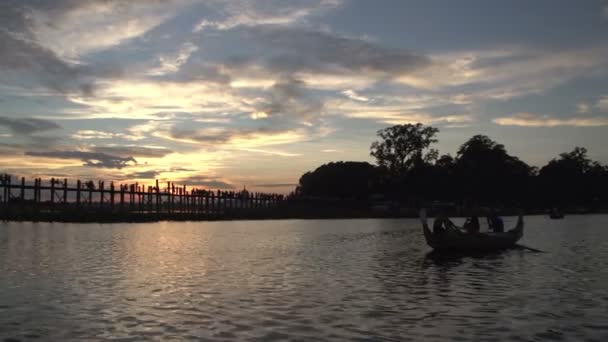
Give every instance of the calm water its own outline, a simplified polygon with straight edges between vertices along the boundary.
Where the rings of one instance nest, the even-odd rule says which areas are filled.
[[[537,217],[528,217],[523,244],[547,251],[543,253],[515,250],[489,256],[440,259],[429,257],[417,220],[305,220],[186,223],[169,223],[98,225],[94,224],[0,223],[0,337],[9,340],[212,340],[391,340],[395,341],[510,340],[608,340],[608,216],[570,216],[561,221]],[[507,225],[513,225],[514,219],[507,219]]]

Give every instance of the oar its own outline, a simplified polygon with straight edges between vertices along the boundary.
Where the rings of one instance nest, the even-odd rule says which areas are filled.
[[[530,247],[524,245],[518,244],[516,246],[519,248],[525,249],[538,253],[545,253],[545,251],[544,251]]]

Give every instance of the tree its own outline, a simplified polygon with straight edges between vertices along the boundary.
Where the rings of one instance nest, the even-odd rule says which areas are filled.
[[[561,153],[559,159],[553,159],[539,171],[541,176],[562,177],[564,178],[581,176],[587,173],[592,167],[593,163],[587,156],[587,149],[583,147],[575,147],[573,151],[568,153]]]
[[[353,198],[360,199],[367,198],[372,192],[378,176],[378,171],[376,167],[366,162],[332,162],[319,167],[312,172],[308,172],[301,176],[297,192],[302,195],[306,196],[340,198]]]
[[[455,161],[453,157],[449,154],[445,154],[447,155],[443,155],[436,160],[435,166],[439,168],[448,172],[453,168]]]
[[[518,201],[525,197],[524,192],[533,172],[533,168],[517,158],[508,154],[503,145],[496,142],[484,135],[475,135],[462,145],[457,152],[455,167],[455,176],[461,187],[460,192],[471,200],[485,202],[495,202]]]
[[[559,154],[559,158],[553,159],[546,165],[541,168],[539,172],[539,180],[547,205],[556,206],[565,206],[571,204],[579,204],[590,205],[604,197],[607,189],[608,173],[608,168],[597,162],[593,161],[587,157],[587,149],[583,147],[575,147],[571,152]]]
[[[394,175],[404,174],[412,169],[417,165],[436,160],[438,154],[436,150],[428,149],[431,144],[437,142],[435,136],[439,131],[438,129],[430,126],[425,126],[420,123],[414,124],[397,125],[380,130],[377,133],[381,140],[372,143],[370,154],[375,157],[378,165],[388,170]]]

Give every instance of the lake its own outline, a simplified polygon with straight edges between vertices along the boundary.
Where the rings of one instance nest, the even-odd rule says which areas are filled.
[[[111,340],[129,341],[152,340],[284,340],[489,341],[573,340],[608,341],[608,215],[567,216],[564,220],[550,220],[545,217],[526,217],[525,234],[521,244],[545,251],[540,253],[519,249],[478,257],[432,257],[424,241],[419,221],[411,219],[239,221],[225,222],[171,222],[125,224],[0,223],[0,340]],[[505,218],[505,227],[513,226],[516,218]]]

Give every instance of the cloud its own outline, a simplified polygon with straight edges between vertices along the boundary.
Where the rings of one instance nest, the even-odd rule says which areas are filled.
[[[83,166],[86,166],[102,168],[110,168],[121,169],[125,167],[137,164],[137,161],[132,156],[128,157],[123,157],[105,154],[106,153],[78,151],[55,151],[35,152],[29,151],[24,154],[28,156],[52,158],[58,159],[79,160],[84,162]]]
[[[284,157],[296,157],[301,155],[297,153],[293,153],[282,151],[271,149],[264,149],[254,148],[240,147],[239,150],[250,152],[272,155]]]
[[[127,174],[126,177],[132,179],[156,179],[161,172],[157,170],[149,170],[145,171],[140,171]]]
[[[369,100],[369,98],[362,96],[356,93],[354,90],[349,89],[341,92],[341,93],[345,96],[353,100],[364,102],[370,101]]]
[[[205,148],[207,152],[214,151],[234,151],[234,150],[288,157],[298,156],[299,154],[277,149],[269,148],[270,146],[285,145],[309,140],[325,133],[326,129],[322,126],[311,128],[295,128],[285,129],[269,127],[246,128],[244,127],[208,127],[196,129],[184,128],[176,125],[165,128],[154,133],[155,137],[181,143],[189,144]]]
[[[31,135],[37,133],[60,129],[63,128],[55,122],[43,119],[29,118],[14,118],[0,117],[0,126],[4,126],[14,133],[19,134]]]
[[[260,100],[255,106],[257,115],[259,119],[267,119],[273,126],[280,125],[287,123],[302,123],[311,125],[320,114],[323,106],[320,100],[306,93],[305,82],[289,77],[278,81],[269,89],[264,99]]]
[[[56,123],[50,120],[33,118],[16,118],[0,117],[0,127],[4,127],[11,132],[7,137],[24,142],[31,148],[47,148],[54,145],[62,139],[58,136],[50,136],[44,134],[52,131],[62,129],[62,127]]]
[[[194,186],[197,187],[203,187],[211,189],[215,189],[230,190],[235,189],[234,185],[224,180],[212,177],[206,176],[192,176],[187,178],[181,179],[177,181],[180,185]]]
[[[178,52],[172,55],[168,55],[160,56],[159,59],[160,66],[148,71],[148,75],[158,76],[176,72],[187,62],[191,55],[199,49],[197,46],[189,42],[183,44]]]
[[[285,131],[281,130],[260,128],[256,129],[241,128],[239,129],[230,129],[222,127],[205,128],[196,130],[184,129],[173,127],[167,132],[162,133],[158,136],[171,140],[211,147],[219,147],[243,149],[249,149],[255,152],[255,147],[286,144],[297,142],[304,140],[307,136],[304,131],[292,130]]]
[[[608,113],[608,96],[603,96],[597,101],[596,106],[597,108],[603,112]]]
[[[112,139],[119,138],[124,136],[124,134],[92,130],[80,130],[72,134],[72,138],[79,140],[104,139]]]
[[[480,103],[495,100],[505,100],[525,95],[542,93],[576,78],[598,74],[598,70],[607,70],[608,64],[604,57],[608,51],[600,46],[561,50],[536,49],[528,47],[506,47],[484,50],[428,55],[402,48],[389,48],[364,39],[342,36],[326,31],[315,31],[303,28],[278,25],[265,25],[249,28],[242,33],[252,41],[262,44],[267,48],[250,56],[231,59],[222,64],[222,72],[231,79],[230,85],[257,90],[250,92],[236,92],[239,96],[252,99],[254,110],[250,112],[251,119],[277,126],[284,122],[281,118],[290,118],[286,122],[312,124],[327,112],[350,117],[369,118],[389,124],[422,121],[433,124],[461,126],[473,121],[471,114]],[[388,105],[377,100],[374,92],[401,93],[403,98],[411,99],[412,103],[401,102]],[[335,96],[335,90],[351,100],[362,103],[371,102],[366,108],[339,101]],[[455,109],[449,114],[439,107],[450,104]],[[366,96],[358,94],[365,88]]]
[[[397,98],[387,97],[383,98],[379,97],[377,101],[371,102],[366,102],[342,100],[331,100],[326,102],[326,109],[329,114],[361,119],[369,119],[388,124],[422,123],[427,124],[454,125],[461,125],[468,124],[474,120],[471,114],[457,112],[446,114],[432,114],[429,107],[437,106],[443,100],[433,101],[434,97],[426,98],[427,97]]]
[[[126,174],[125,177],[131,179],[158,179],[161,174],[169,174],[169,177],[182,178],[180,175],[182,173],[187,173],[185,174],[196,172],[201,172],[196,170],[187,168],[175,167],[177,168],[161,169],[151,169],[139,171],[134,172]]]
[[[478,99],[487,99],[502,100],[535,93],[541,93],[578,77],[596,75],[604,73],[608,66],[608,61],[604,58],[608,51],[605,46],[590,46],[586,47],[565,49],[561,50],[537,49],[526,47],[509,47],[476,51],[469,51],[430,56],[433,62],[428,68],[417,70],[410,74],[397,77],[397,82],[420,89],[438,90],[454,88],[459,89],[466,89]]]
[[[132,141],[143,140],[154,132],[162,128],[162,122],[152,120],[145,123],[132,126],[127,129],[128,133],[128,140],[134,140]]]
[[[80,96],[70,96],[69,100],[76,104],[86,106],[86,117],[106,118],[149,119],[165,119],[158,115],[165,113],[196,113],[199,118],[211,117],[227,112],[233,113],[251,110],[251,107],[246,104],[240,96],[227,90],[224,85],[200,80],[182,82],[162,80],[128,80],[110,80],[99,83],[95,98]]]
[[[72,138],[78,140],[99,140],[120,139],[128,141],[136,141],[145,139],[147,134],[151,132],[151,130],[146,130],[145,124],[132,127],[128,129],[128,133],[123,133],[103,131],[91,130],[79,130],[71,135]]]
[[[3,155],[14,155],[20,153],[22,153],[24,146],[20,144],[4,143],[0,143],[0,156]]]
[[[510,99],[530,94],[538,94],[580,77],[600,74],[608,70],[608,63],[604,57],[608,52],[604,46],[592,46],[575,49],[555,50],[508,46],[492,49],[428,55],[402,48],[389,48],[364,39],[341,36],[328,31],[315,31],[299,27],[288,27],[284,25],[263,25],[249,28],[243,34],[255,42],[263,44],[266,49],[254,52],[252,56],[229,59],[222,64],[222,73],[230,78],[231,92],[248,104],[241,107],[254,107],[249,116],[255,120],[277,126],[285,122],[313,124],[320,116],[330,113],[351,117],[368,118],[389,124],[422,121],[427,123],[448,125],[452,127],[465,125],[472,121],[471,113],[483,102]],[[374,91],[380,93],[402,93],[403,102],[387,104],[378,99]],[[351,100],[362,103],[371,102],[367,107],[355,105],[335,98],[335,90]],[[449,104],[455,109],[450,114],[439,108]],[[235,92],[235,87],[258,90],[247,92]],[[362,90],[366,90],[366,96],[358,95]]]
[[[28,21],[28,27],[39,42],[63,58],[73,59],[88,53],[105,49],[122,44],[129,40],[141,36],[174,16],[189,5],[190,1],[180,0],[156,1],[139,1],[55,0],[51,3],[43,1],[21,1],[20,10]]]
[[[543,115],[531,113],[518,113],[511,116],[498,118],[494,119],[493,122],[499,125],[506,126],[546,127],[567,126],[585,127],[608,126],[608,118],[602,117],[591,117],[583,118],[579,117],[569,118],[554,118],[547,115]]]
[[[304,20],[313,15],[322,13],[339,6],[343,2],[340,0],[317,0],[297,1],[275,0],[268,1],[242,0],[235,0],[223,2],[215,2],[222,5],[220,12],[225,13],[223,18],[213,20],[208,18],[201,19],[192,31],[199,32],[210,29],[221,30],[229,30],[241,26],[278,25],[284,25],[293,24]]]
[[[101,153],[111,155],[123,157],[127,158],[134,157],[161,158],[174,152],[169,149],[162,147],[151,147],[132,145],[123,145],[121,146],[95,146],[91,148],[93,152]]]
[[[93,1],[53,1],[52,5],[43,1],[21,1],[5,0],[0,5],[0,70],[3,74],[2,82],[13,86],[18,85],[22,87],[29,88],[42,86],[60,93],[65,93],[77,91],[86,95],[90,95],[94,88],[93,77],[100,74],[113,75],[119,73],[115,67],[107,66],[100,66],[94,70],[85,64],[75,61],[69,61],[58,55],[56,51],[43,44],[49,41],[39,37],[39,32],[35,31],[36,13],[48,12],[57,14],[79,7],[85,3],[93,4]],[[65,44],[70,41],[61,41]],[[88,41],[96,41],[94,38]],[[49,27],[53,25],[48,23]]]
[[[258,41],[281,52],[274,55],[266,62],[268,67],[281,72],[344,73],[344,72],[373,74],[379,77],[390,77],[406,74],[429,66],[432,62],[427,56],[405,49],[383,47],[364,40],[340,36],[325,32],[285,27],[261,27],[250,30],[249,34]]]
[[[582,114],[590,113],[589,112],[591,108],[587,103],[579,103],[577,106],[577,113]]]
[[[92,71],[83,65],[69,63],[61,59],[53,52],[39,45],[35,42],[20,36],[16,33],[11,33],[0,29],[0,70],[4,75],[2,83],[7,82],[12,85],[18,85],[29,88],[31,84],[40,85],[52,90],[62,93],[77,91],[89,96],[93,90],[93,84],[90,78]]]
[[[226,143],[235,136],[239,134],[237,131],[230,131],[224,128],[217,127],[213,128],[208,128],[196,130],[178,128],[173,126],[167,135],[160,135],[171,140],[197,144],[212,146]]]

